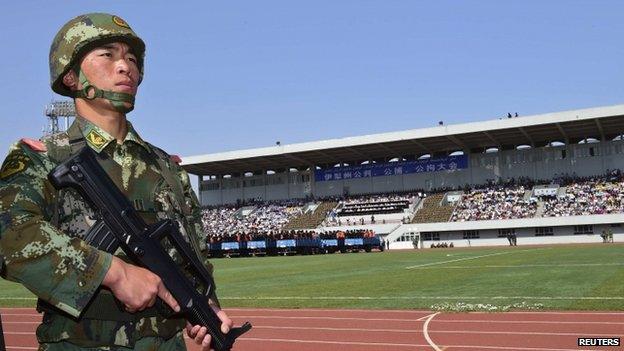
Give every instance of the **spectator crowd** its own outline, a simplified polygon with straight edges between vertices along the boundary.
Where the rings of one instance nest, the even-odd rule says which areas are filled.
[[[590,177],[562,174],[546,181],[535,181],[525,178],[513,179],[471,188],[465,187],[450,216],[450,221],[500,220],[524,218],[531,218],[537,216],[552,217],[620,213],[624,213],[624,175],[617,169],[600,176]],[[293,219],[302,215],[305,204],[305,200],[286,200],[282,201],[255,202],[233,206],[223,206],[204,209],[202,217],[203,225],[210,242],[219,242],[227,240],[246,241],[270,239],[280,240],[287,239],[335,237],[342,234],[347,238],[352,234],[360,237],[365,233],[357,231],[331,232],[317,235],[314,231],[294,230],[285,230],[284,226]],[[331,199],[339,202],[338,206],[330,210],[324,225],[346,224],[376,224],[375,215],[395,211],[401,211],[414,203],[415,198],[423,198],[427,196],[424,191],[410,191],[412,192],[335,197]],[[557,184],[561,190],[550,195],[534,196],[532,192],[533,186],[539,184]],[[340,219],[340,210],[347,210],[343,215],[357,215],[360,219]],[[454,189],[438,189],[438,194]]]
[[[619,170],[609,172],[605,175],[597,177],[591,177],[583,178],[562,176],[560,181],[567,185],[563,196],[545,196],[541,198],[544,204],[544,217],[554,217],[620,213],[624,212],[624,178]]]
[[[499,220],[504,219],[512,219],[533,217],[537,209],[537,204],[534,198],[525,199],[525,195],[527,190],[524,185],[490,185],[490,186],[470,190],[467,194],[463,194],[461,198],[458,202],[451,216],[451,221]]]
[[[292,218],[302,213],[303,203],[299,201],[281,201],[279,202],[268,202],[247,206],[249,213],[242,213],[245,207],[220,207],[204,209],[202,216],[202,220],[204,228],[208,236],[219,235],[229,236],[233,235],[252,234],[265,234],[279,232],[285,224],[289,222]]]

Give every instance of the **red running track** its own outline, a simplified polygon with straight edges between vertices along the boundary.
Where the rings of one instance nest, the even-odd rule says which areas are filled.
[[[624,312],[519,312],[497,313],[437,313],[429,311],[379,310],[270,309],[232,309],[226,310],[237,326],[248,320],[254,325],[254,329],[238,339],[233,351],[282,351],[286,350],[311,351],[339,350],[344,351],[400,351],[417,350],[436,351],[497,350],[540,351],[585,350],[623,350],[623,347],[577,347],[578,337],[618,337],[624,340]],[[2,308],[1,313],[8,351],[37,350],[37,345],[34,332],[42,317],[32,308]],[[200,350],[187,340],[190,350]]]

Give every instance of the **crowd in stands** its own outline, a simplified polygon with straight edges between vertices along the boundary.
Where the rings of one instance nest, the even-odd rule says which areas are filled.
[[[402,201],[409,201],[413,198],[418,196],[422,196],[423,192],[400,192],[379,194],[357,195],[347,196],[340,200],[340,202],[346,205],[359,204],[369,204],[382,203]]]
[[[580,177],[574,174],[559,174],[549,180],[541,181],[536,181],[525,178],[490,184],[486,186],[469,189],[457,203],[451,217],[451,221],[463,221],[529,218],[536,216],[539,202],[543,203],[543,211],[539,215],[545,217],[553,217],[586,215],[620,213],[624,212],[624,174],[619,170],[609,170],[604,175],[589,177]],[[554,184],[566,189],[563,194],[558,193],[536,197],[527,194],[536,184]]]
[[[559,176],[557,181],[567,186],[563,196],[545,196],[540,198],[544,204],[544,211],[543,216],[548,217],[573,216],[583,215],[606,214],[620,213],[624,212],[624,177],[621,171],[616,170],[605,173],[605,175],[593,177],[579,177],[564,175]]]
[[[337,200],[338,204],[336,210],[330,212],[324,224],[330,226],[354,225],[375,224],[386,224],[386,219],[376,221],[375,215],[402,213],[412,205],[415,199],[424,196],[424,191],[419,192],[413,191],[406,191],[406,192],[345,196]],[[339,218],[344,216],[358,217],[360,218]]]
[[[381,220],[377,220],[374,215],[364,217],[354,218],[348,218],[344,219],[340,217],[336,216],[330,216],[322,223],[326,226],[352,226],[370,224],[370,225],[381,224],[386,224],[386,219],[382,218]],[[404,216],[401,220],[402,223],[406,223],[409,218]]]
[[[484,187],[480,187],[472,189],[467,193],[462,195],[455,208],[451,216],[451,221],[499,220],[504,219],[531,218],[536,214],[537,208],[537,202],[535,198],[529,197],[525,200],[525,193],[532,188],[525,187],[523,179],[516,181],[510,181],[504,184],[492,184]]]
[[[409,207],[409,200],[400,200],[398,201],[392,201],[381,203],[368,203],[346,204],[337,210],[336,215],[339,216],[352,216],[367,215],[384,214],[399,213]]]
[[[400,212],[411,204],[415,198],[424,196],[424,191],[405,191],[403,192],[397,192],[378,194],[354,195],[345,195],[338,197],[329,197],[338,204],[337,210],[332,214],[335,216],[346,216],[369,215]]]
[[[223,206],[204,209],[202,219],[206,233],[213,241],[233,237],[237,240],[250,240],[254,238],[274,238],[278,240],[287,238],[314,237],[314,231],[303,231],[299,228],[315,228],[323,222],[326,226],[343,225],[382,224],[385,220],[376,219],[375,215],[386,213],[384,208],[399,212],[413,204],[416,198],[425,198],[422,208],[413,216],[412,222],[417,223],[436,221],[449,221],[501,220],[541,216],[550,217],[619,213],[624,213],[624,174],[617,169],[600,176],[590,177],[562,174],[546,181],[536,181],[524,178],[506,180],[475,187],[464,187],[462,197],[455,203],[448,203],[444,198],[445,192],[458,189],[439,189],[429,192],[429,196],[423,191],[336,197],[317,200],[318,208],[303,214],[305,203],[313,200],[254,201],[234,206]],[[548,196],[536,197],[529,193],[537,184],[557,184],[561,190]],[[356,211],[347,213],[352,218],[341,218],[336,208]],[[410,219],[404,217],[403,223]]]
[[[247,214],[240,213],[244,207],[242,206],[207,208],[203,210],[202,219],[204,228],[208,236],[217,235],[231,235],[253,233],[269,233],[278,231],[294,217],[300,214],[303,206],[301,201],[293,200],[295,201],[285,201],[245,204],[252,211]]]

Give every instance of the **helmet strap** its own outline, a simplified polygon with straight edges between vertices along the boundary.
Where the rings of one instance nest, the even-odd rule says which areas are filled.
[[[75,70],[78,76],[83,88],[73,92],[73,98],[82,98],[88,100],[92,100],[96,98],[102,98],[110,101],[114,108],[118,111],[125,114],[133,110],[134,108],[135,99],[134,95],[120,92],[109,91],[100,89],[90,83],[83,71],[79,67]],[[129,102],[130,106],[124,104]]]

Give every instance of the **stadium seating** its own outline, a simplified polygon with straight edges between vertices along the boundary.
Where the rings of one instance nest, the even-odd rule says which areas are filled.
[[[445,193],[442,192],[429,195],[423,202],[423,207],[418,211],[416,213],[411,223],[423,223],[444,222],[448,221],[454,209],[454,205],[450,204],[444,204],[442,200],[444,199]]]
[[[319,226],[330,212],[337,206],[337,202],[333,201],[324,201],[317,206],[315,210],[308,213],[303,213],[293,218],[282,228],[286,230],[295,229],[315,228]]]
[[[619,172],[605,176],[579,180],[570,182],[566,187],[563,196],[544,196],[540,198],[543,202],[544,206],[544,217],[574,216],[583,215],[605,214],[620,213],[624,212],[624,180]]]
[[[518,186],[512,185],[492,185],[490,186],[477,188],[462,196],[454,210],[451,217],[451,221],[499,220],[504,219],[530,218],[535,215],[537,208],[537,202],[533,199],[525,200],[526,188],[522,185]]]
[[[366,195],[350,197],[341,201],[336,211],[336,216],[366,216],[383,214],[400,213],[409,208],[411,201],[416,194],[411,193],[405,193],[401,194],[384,194]]]
[[[227,236],[242,233],[259,232],[266,233],[281,230],[283,226],[293,218],[301,214],[303,203],[299,201],[283,201],[279,202],[271,202],[261,203],[250,206],[228,207],[220,207],[203,210],[202,220],[205,230],[208,236],[215,235],[223,235]]]
[[[295,240],[299,247],[318,247],[312,241],[323,238],[307,228],[331,230],[330,236],[340,232],[368,230],[376,226],[390,226],[407,222],[414,208],[418,209],[421,193],[406,193],[401,194],[374,194],[317,202],[289,201],[257,202],[243,206],[227,206],[205,209],[203,213],[203,223],[211,244],[226,242],[238,242]],[[422,206],[414,215],[411,223],[421,223],[519,219],[524,218],[624,213],[624,176],[618,171],[613,171],[605,175],[588,178],[563,176],[539,182],[524,179],[510,180],[504,183],[489,184],[455,191],[447,189],[430,194],[422,200]],[[374,228],[380,233],[384,233],[381,228]],[[296,240],[304,240],[304,245]]]

